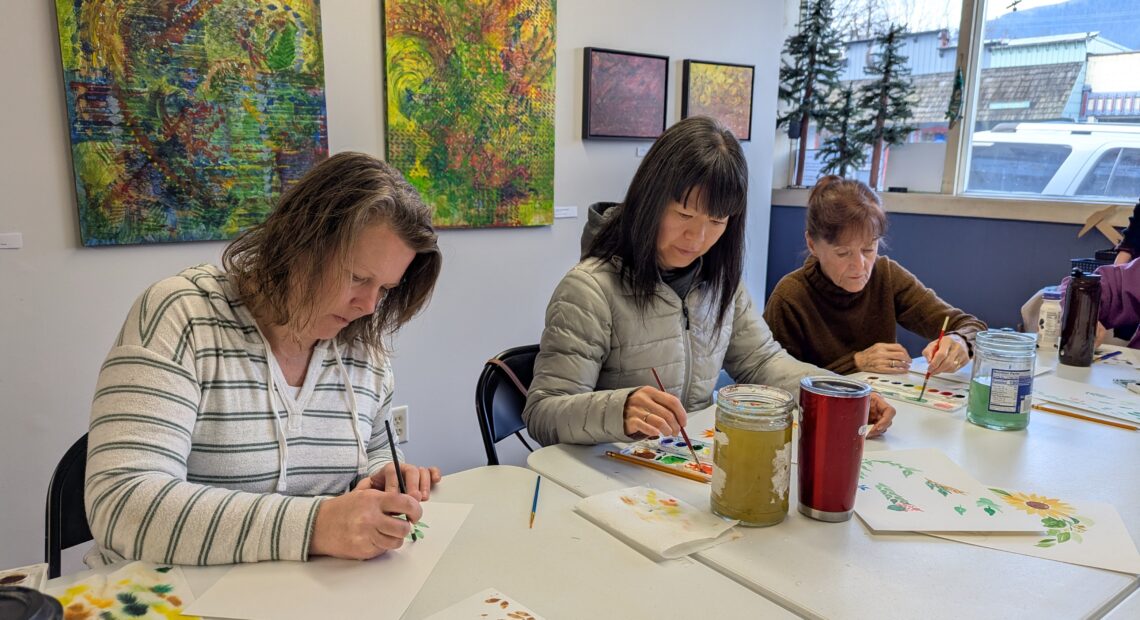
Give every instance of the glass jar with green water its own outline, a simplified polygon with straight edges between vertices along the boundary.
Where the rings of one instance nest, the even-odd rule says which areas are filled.
[[[711,506],[714,513],[724,517],[739,520],[741,525],[762,527],[776,524],[784,520],[788,511],[791,456],[793,396],[785,390],[761,385],[729,385],[718,391],[713,454],[714,469],[712,477]]]
[[[967,411],[967,420],[974,424],[996,430],[1020,430],[1028,427],[1036,351],[1036,339],[1034,335],[1002,330],[991,330],[978,333],[974,345],[974,356]]]

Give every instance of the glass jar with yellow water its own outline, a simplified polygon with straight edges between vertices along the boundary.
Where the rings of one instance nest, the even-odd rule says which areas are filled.
[[[762,385],[729,385],[718,391],[714,441],[711,505],[713,512],[724,517],[739,520],[742,525],[762,527],[777,524],[785,518],[788,512],[791,457],[793,398],[786,390]]]

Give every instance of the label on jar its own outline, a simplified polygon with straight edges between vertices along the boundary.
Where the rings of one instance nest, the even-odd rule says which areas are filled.
[[[992,369],[991,375],[990,395],[988,409],[993,412],[1012,413],[1028,413],[1032,384],[1032,371],[1028,369],[1024,370],[1012,370]]]

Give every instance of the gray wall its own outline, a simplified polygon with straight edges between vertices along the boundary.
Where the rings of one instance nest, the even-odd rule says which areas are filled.
[[[0,251],[0,412],[5,426],[0,438],[0,568],[41,561],[43,502],[52,467],[69,444],[85,431],[98,368],[132,301],[148,284],[194,263],[217,262],[224,244],[208,243],[89,249],[79,247],[52,2],[0,2],[0,59],[6,96],[0,126],[0,232],[23,232],[25,249]],[[747,285],[761,299],[766,267],[773,126],[778,55],[785,23],[783,0],[711,0],[698,5],[684,0],[575,0],[558,2],[555,204],[583,207],[596,200],[619,200],[636,166],[635,142],[584,142],[580,139],[582,47],[597,46],[670,55],[669,122],[680,117],[680,60],[687,57],[757,65],[753,141],[744,145],[752,168]],[[473,407],[474,382],[485,358],[509,346],[538,341],[546,299],[561,276],[576,261],[581,219],[563,219],[551,227],[525,230],[444,231],[440,237],[446,261],[443,276],[430,308],[399,335],[396,343],[397,403],[410,405],[410,441],[404,445],[411,460],[453,472],[484,463]],[[326,0],[322,4],[331,151],[353,149],[383,155],[383,108],[379,2],[372,0]],[[507,451],[518,462],[524,455]]]
[[[946,301],[986,321],[989,326],[1017,328],[1020,321],[1020,306],[1043,286],[1057,284],[1068,272],[1070,258],[1091,257],[1095,251],[1112,245],[1095,230],[1078,240],[1080,225],[892,213],[884,254],[899,262]],[[771,212],[771,236],[769,241],[766,291],[770,292],[784,275],[801,266],[806,254],[804,239],[804,207],[773,206]],[[899,340],[916,357],[928,341],[899,328]]]

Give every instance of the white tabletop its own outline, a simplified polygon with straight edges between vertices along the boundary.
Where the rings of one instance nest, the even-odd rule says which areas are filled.
[[[644,618],[651,608],[664,606],[680,617],[703,617],[712,612],[720,618],[792,618],[793,614],[689,557],[657,564],[571,511],[579,497],[547,479],[542,483],[534,529],[527,529],[536,473],[519,467],[498,466],[478,468],[446,476],[432,493],[432,501],[475,504],[470,515],[403,617],[416,620],[437,612],[484,589],[495,587],[546,618]],[[202,594],[230,568],[226,567],[182,567],[193,592]],[[48,586],[65,585],[94,572],[89,571],[52,580]],[[111,568],[96,569],[108,573]]]
[[[796,478],[794,474],[789,518],[775,527],[743,530],[745,537],[697,553],[694,557],[798,613],[809,616],[843,618],[922,615],[928,618],[997,617],[1086,617],[1104,614],[1138,588],[1133,576],[988,549],[917,534],[872,535],[857,517],[845,523],[831,524],[811,520],[796,512]],[[1140,433],[1034,411],[1028,430],[1019,432],[992,431],[964,422],[965,411],[950,414],[892,401],[898,412],[894,425],[883,438],[867,441],[866,450],[938,447],[982,482],[1016,489],[1112,503],[1122,515],[1134,540],[1140,540]],[[709,485],[607,459],[602,453],[613,446],[554,446],[537,450],[528,460],[529,466],[583,496],[639,484],[654,486],[697,505],[708,505]],[[688,429],[697,433],[711,426],[713,415],[710,409],[692,415]]]

